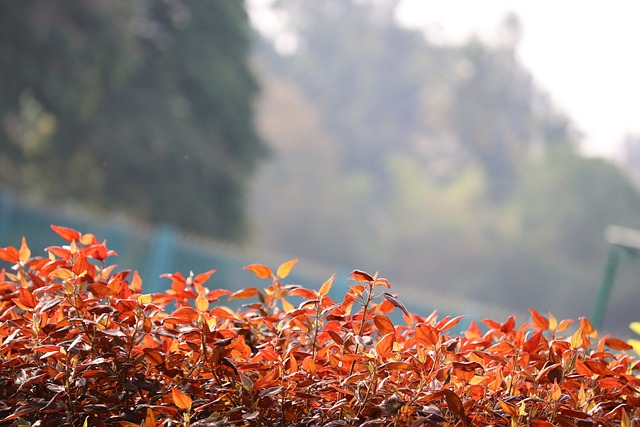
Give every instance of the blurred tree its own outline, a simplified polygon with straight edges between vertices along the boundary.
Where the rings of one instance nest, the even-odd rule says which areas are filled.
[[[241,239],[245,234],[244,197],[248,179],[265,149],[253,130],[252,100],[258,89],[247,64],[251,36],[242,2],[132,1],[27,1],[0,3],[0,149],[3,154],[0,182],[22,193],[36,194],[54,200],[71,200],[101,208],[125,212],[144,220],[173,223],[187,230],[206,233],[227,239]]]

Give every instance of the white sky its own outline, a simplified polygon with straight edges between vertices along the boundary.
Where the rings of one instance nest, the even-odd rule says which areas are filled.
[[[519,49],[520,58],[542,88],[549,92],[555,105],[571,118],[584,135],[583,151],[588,154],[619,158],[621,151],[621,144],[626,134],[640,135],[640,1],[614,0],[607,2],[568,0],[557,1],[477,0],[402,0],[398,17],[405,25],[417,28],[427,28],[427,33],[446,41],[455,42],[463,41],[474,33],[486,40],[495,37],[496,29],[507,12],[515,12],[520,19],[523,31]]]
[[[507,13],[516,12],[522,26],[522,35],[519,46],[520,59],[542,88],[550,94],[555,106],[569,116],[584,136],[582,148],[585,154],[620,158],[622,142],[627,134],[640,135],[640,2],[631,0],[594,1],[584,0],[538,0],[534,1],[516,0],[401,0],[398,16],[399,21],[408,27],[425,29],[431,40],[454,43],[462,42],[475,33],[487,41],[495,40],[497,28]],[[284,18],[261,12],[273,0],[248,0],[252,21],[264,30],[274,30]],[[291,40],[281,36],[283,43]]]

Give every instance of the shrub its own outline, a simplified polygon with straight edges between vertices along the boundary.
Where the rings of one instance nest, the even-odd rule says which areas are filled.
[[[205,287],[214,270],[195,275],[170,274],[171,289],[157,295],[143,294],[139,275],[106,266],[105,259],[116,254],[92,235],[57,226],[51,226],[68,244],[46,248],[48,257],[33,257],[24,239],[20,248],[0,248],[0,258],[14,265],[11,271],[0,271],[0,421],[3,425],[170,426],[436,426],[527,425],[535,427],[562,426],[632,426],[640,405],[640,380],[633,375],[639,364],[625,352],[632,347],[621,340],[607,336],[600,338],[587,319],[558,321],[531,310],[532,322],[517,326],[514,316],[502,323],[483,319],[484,332],[475,321],[461,334],[450,333],[462,317],[437,318],[436,312],[426,317],[408,312],[400,300],[385,291],[390,282],[355,269],[350,277],[354,281],[340,302],[328,296],[333,276],[315,291],[283,282],[298,260],[287,261],[274,271],[259,263],[245,267],[267,282],[266,289],[246,288],[233,292]],[[235,311],[216,302],[223,296],[227,301],[251,299]],[[387,315],[394,310],[402,310],[405,325],[394,325]],[[571,324],[577,329],[565,339],[561,336]]]

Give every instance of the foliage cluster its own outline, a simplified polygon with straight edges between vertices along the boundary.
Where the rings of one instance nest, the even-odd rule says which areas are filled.
[[[116,211],[152,223],[171,223],[183,229],[230,240],[240,240],[246,233],[243,212],[245,187],[255,167],[266,151],[253,129],[252,102],[258,88],[248,64],[250,30],[243,2],[203,2],[57,1],[43,2],[27,0],[18,3],[0,2],[0,184],[21,194],[57,202],[74,202],[93,209]],[[192,209],[195,202],[201,209]]]
[[[4,425],[185,426],[418,426],[527,425],[536,427],[631,426],[640,408],[640,380],[632,374],[639,364],[625,352],[632,346],[609,336],[600,338],[587,319],[581,318],[574,333],[561,336],[573,322],[531,311],[532,321],[518,326],[512,316],[502,323],[485,319],[483,331],[475,321],[462,335],[451,333],[462,317],[438,319],[436,313],[424,317],[407,311],[403,303],[387,292],[389,281],[355,269],[350,276],[354,283],[339,302],[328,296],[334,277],[314,290],[283,282],[298,260],[287,261],[274,270],[256,263],[245,267],[269,283],[265,289],[245,288],[234,292],[205,287],[214,270],[195,275],[168,274],[172,287],[163,294],[143,294],[139,275],[107,266],[106,259],[115,254],[92,235],[57,226],[51,226],[68,244],[46,248],[48,257],[33,256],[24,239],[20,248],[7,247],[0,250],[0,258],[14,264],[12,272],[2,270],[0,284],[0,420]],[[256,298],[234,310],[215,303],[223,296],[228,301]],[[403,311],[405,325],[394,325],[387,315],[395,309]]]

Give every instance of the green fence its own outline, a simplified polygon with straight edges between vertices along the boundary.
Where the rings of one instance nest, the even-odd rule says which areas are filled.
[[[170,287],[170,280],[159,275],[178,271],[187,276],[191,270],[196,274],[213,269],[218,270],[206,285],[210,288],[224,288],[232,291],[251,286],[261,288],[267,286],[268,282],[258,279],[243,267],[252,263],[266,264],[275,269],[281,263],[291,258],[283,255],[249,253],[237,247],[210,240],[184,234],[169,226],[150,227],[118,219],[83,215],[67,209],[26,202],[14,196],[10,192],[4,191],[0,193],[0,246],[19,246],[24,235],[33,254],[49,246],[63,244],[62,239],[50,228],[52,224],[72,228],[84,233],[93,233],[99,241],[106,240],[109,248],[117,252],[119,256],[110,258],[110,262],[118,265],[119,269],[138,270],[143,280],[143,288],[146,293],[158,292]],[[459,325],[462,329],[473,319],[477,320],[485,317],[506,318],[506,311],[445,295],[436,294],[431,289],[428,293],[394,283],[393,291],[411,312],[426,315],[437,308],[441,315],[467,314],[466,320]],[[352,268],[338,267],[328,268],[310,264],[303,259],[286,279],[287,283],[298,284],[311,289],[318,289],[334,272],[336,276],[330,296],[340,301],[352,282],[347,281]],[[392,316],[394,322],[402,319],[398,309]]]
[[[110,262],[118,264],[119,269],[138,270],[143,280],[144,292],[158,292],[170,286],[170,279],[160,278],[162,274],[179,271],[186,276],[191,270],[196,274],[213,269],[217,270],[207,286],[235,290],[250,286],[262,287],[268,285],[267,281],[257,279],[253,273],[242,268],[250,263],[264,263],[274,268],[289,258],[280,256],[251,254],[237,247],[212,240],[199,238],[181,233],[170,226],[149,227],[117,219],[82,215],[59,208],[21,201],[6,190],[0,193],[0,246],[19,246],[23,235],[26,237],[29,246],[34,254],[48,246],[65,243],[51,228],[52,224],[72,228],[84,233],[89,232],[94,234],[99,241],[106,240],[109,248],[117,252],[119,256],[111,258]],[[334,273],[307,266],[302,261],[287,278],[287,282],[300,284],[306,287],[317,288]],[[339,270],[334,291],[337,296],[346,289],[348,272]]]

